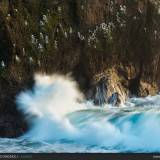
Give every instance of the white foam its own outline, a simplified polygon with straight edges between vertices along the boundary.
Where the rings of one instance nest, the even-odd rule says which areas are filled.
[[[112,150],[119,149],[122,151],[139,151],[143,150],[148,151],[160,151],[160,113],[158,109],[160,106],[160,95],[152,97],[150,96],[146,98],[135,98],[128,101],[129,106],[126,105],[128,112],[125,111],[125,107],[119,108],[117,109],[109,107],[101,108],[97,108],[91,103],[84,101],[82,93],[79,92],[77,85],[71,78],[57,75],[50,76],[44,75],[35,75],[35,87],[31,90],[25,91],[17,97],[17,102],[20,110],[27,114],[36,116],[36,118],[31,118],[32,125],[30,131],[24,136],[32,140],[41,141],[48,141],[51,143],[58,140],[68,140],[78,144],[91,146],[95,145],[99,147],[105,147]],[[144,107],[148,104],[150,109]],[[115,121],[111,121],[111,119],[115,119]],[[136,107],[137,103],[139,107]],[[131,110],[127,108],[132,108]]]

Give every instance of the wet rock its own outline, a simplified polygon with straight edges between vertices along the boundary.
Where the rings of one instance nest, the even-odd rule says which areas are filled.
[[[108,98],[108,104],[110,104],[116,106],[117,106],[121,103],[118,92],[116,92],[112,94],[111,97]]]
[[[7,114],[3,114],[5,115],[0,115],[0,137],[6,137],[8,138],[17,137],[23,134],[26,130],[24,123],[24,121],[22,118],[21,121],[19,121],[20,119],[17,114],[17,117],[14,116],[16,115]]]
[[[88,92],[88,99],[92,99],[95,104],[98,105],[103,105],[108,103],[111,104],[115,105],[119,105],[127,100],[129,94],[128,94],[129,92],[125,86],[124,86],[120,77],[122,76],[120,75],[118,75],[117,71],[113,68],[106,70],[104,73],[96,75],[94,78],[94,80],[93,84],[91,88]]]
[[[105,105],[103,104],[107,103],[107,89],[108,91],[107,85],[107,81],[108,81],[106,77],[102,77],[95,86],[94,91],[93,95],[94,94],[93,100],[94,98],[94,103],[97,105]]]

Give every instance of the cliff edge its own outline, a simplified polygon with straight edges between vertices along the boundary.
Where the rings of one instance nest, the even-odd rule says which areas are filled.
[[[16,109],[15,98],[19,92],[31,87],[34,83],[33,76],[35,72],[47,73],[48,74],[59,73],[64,74],[71,73],[88,99],[92,99],[96,104],[107,103],[105,96],[111,97],[113,93],[118,93],[120,103],[125,101],[129,96],[140,96],[155,95],[159,90],[160,77],[159,73],[160,65],[160,3],[155,0],[134,0],[130,1],[126,0],[64,0],[66,1],[58,0],[35,0],[31,1],[23,0],[0,0],[0,95],[0,137],[15,137],[24,133],[27,129],[27,124],[22,114]],[[102,83],[106,87],[99,90]],[[106,80],[102,82],[105,77]]]

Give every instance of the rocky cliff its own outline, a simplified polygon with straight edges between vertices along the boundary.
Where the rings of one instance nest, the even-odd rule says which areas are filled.
[[[15,137],[24,133],[28,127],[22,114],[16,109],[15,98],[19,92],[33,85],[33,73],[38,72],[51,74],[56,72],[64,74],[71,73],[79,84],[87,99],[94,99],[96,105],[100,103],[98,97],[104,97],[102,101],[106,102],[104,94],[111,96],[113,92],[118,92],[121,103],[123,102],[131,95],[142,96],[153,95],[157,93],[159,89],[160,77],[159,73],[160,65],[160,3],[156,0],[64,0],[34,0],[30,1],[26,0],[0,0],[0,92],[0,137]],[[108,80],[103,82],[107,87],[103,94],[96,89],[99,87],[99,81],[104,77]]]

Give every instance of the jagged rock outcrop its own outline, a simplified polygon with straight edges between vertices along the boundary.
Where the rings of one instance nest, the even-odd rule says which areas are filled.
[[[11,117],[6,119],[0,117],[0,121],[6,122],[5,128],[6,132],[2,133],[4,126],[0,126],[0,136],[14,137],[20,135],[27,129],[27,125],[23,118],[22,114],[16,110],[15,99],[17,93],[33,85],[33,75],[35,72],[58,73],[67,74],[69,71],[79,84],[81,89],[85,94],[87,98],[92,98],[97,96],[95,89],[100,79],[104,76],[108,78],[107,84],[108,90],[103,95],[111,96],[113,92],[118,92],[121,102],[124,102],[128,97],[133,95],[140,96],[154,95],[158,92],[160,81],[160,45],[160,5],[158,1],[154,0],[134,0],[130,1],[124,0],[68,0],[64,1],[58,0],[36,0],[32,1],[22,0],[0,0],[0,37],[1,41],[0,46],[0,115]],[[10,131],[7,133],[7,127]],[[15,123],[11,123],[13,119]]]
[[[103,104],[108,103],[109,98],[113,95],[112,94],[117,92],[118,93],[119,101],[117,105],[118,105],[125,102],[129,96],[129,91],[127,87],[128,87],[127,85],[123,84],[123,77],[122,75],[118,75],[117,71],[113,68],[108,69],[102,73],[95,75],[94,79],[90,90],[88,90],[87,97],[89,99],[93,99],[95,103],[95,104],[99,105]]]

